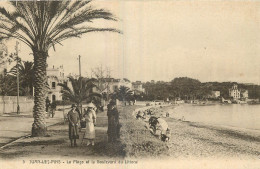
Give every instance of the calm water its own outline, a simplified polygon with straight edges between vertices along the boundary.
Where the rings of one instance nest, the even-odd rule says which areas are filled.
[[[260,105],[245,105],[241,104],[219,105],[199,106],[195,106],[187,104],[183,104],[176,107],[170,110],[169,109],[170,115],[170,117],[174,117],[175,118],[180,119],[184,116],[185,121],[200,122],[217,125],[223,125],[233,127],[237,127],[247,129],[251,129],[260,130]]]

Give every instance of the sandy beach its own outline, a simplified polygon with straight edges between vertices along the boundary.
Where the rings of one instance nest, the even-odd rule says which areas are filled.
[[[171,130],[171,139],[167,144],[169,148],[169,155],[173,158],[189,158],[193,159],[210,157],[208,158],[222,158],[249,159],[259,160],[260,156],[260,134],[258,130],[248,130],[235,127],[219,126],[202,123],[186,121],[183,119],[165,118],[164,118],[168,123],[169,127]],[[175,106],[161,108],[159,115],[160,114],[165,114],[167,110],[171,109]]]

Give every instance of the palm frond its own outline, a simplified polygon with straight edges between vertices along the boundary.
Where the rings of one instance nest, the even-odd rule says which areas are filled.
[[[95,28],[84,26],[86,27],[79,27],[86,23],[99,19],[115,21],[119,20],[110,12],[106,10],[102,9],[94,9],[90,4],[92,0],[84,0],[82,1],[14,1],[16,2],[10,1],[10,3],[15,7],[15,11],[11,12],[8,11],[4,8],[0,8],[0,39],[10,38],[15,38],[20,40],[29,46],[30,48],[35,49],[47,50],[56,44],[61,44],[61,42],[67,39],[75,37],[79,37],[83,34],[91,32],[100,32],[105,31],[121,33],[122,32],[118,30],[113,28]]]

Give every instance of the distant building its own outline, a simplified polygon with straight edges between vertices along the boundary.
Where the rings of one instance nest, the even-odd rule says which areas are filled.
[[[105,78],[102,80],[103,86],[102,84],[102,88],[105,88],[105,90],[101,92],[108,93],[113,93],[117,91],[118,89],[119,91],[120,86],[124,86],[130,88],[128,89],[132,90],[132,85],[130,81],[131,80],[129,80],[125,78],[121,79],[109,78]],[[93,89],[94,92],[98,92],[98,89],[96,88]],[[105,85],[107,86],[104,86]]]
[[[234,84],[230,90],[229,88],[229,96],[236,100],[236,99],[240,99],[240,93],[241,95],[240,90],[238,90],[238,85],[236,84]]]
[[[215,98],[215,99],[220,97],[220,91],[211,91],[211,95],[210,93],[209,98]]]
[[[144,89],[142,84],[141,81],[135,81],[137,82],[132,82],[132,92],[133,90],[134,94],[138,94],[146,92],[145,91],[145,89]]]
[[[237,84],[234,84],[230,90],[229,88],[229,96],[236,100],[243,99],[248,99],[248,90],[240,89],[239,90]]]
[[[61,83],[68,82],[68,80],[64,75],[64,71],[63,66],[57,67],[57,68],[53,66],[54,67],[48,68],[47,69],[47,82],[49,86],[48,95],[49,99],[51,102],[59,100],[62,100],[62,92],[61,94],[62,87],[57,85],[59,84],[57,83]]]
[[[248,90],[241,90],[241,97],[245,99],[248,99]]]

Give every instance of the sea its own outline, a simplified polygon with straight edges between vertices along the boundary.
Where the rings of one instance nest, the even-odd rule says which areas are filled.
[[[182,104],[169,109],[168,111],[171,117],[176,119],[180,119],[185,121],[198,122],[207,124],[223,126],[232,127],[243,129],[257,130],[260,131],[260,105],[237,104],[226,104],[204,105]]]

